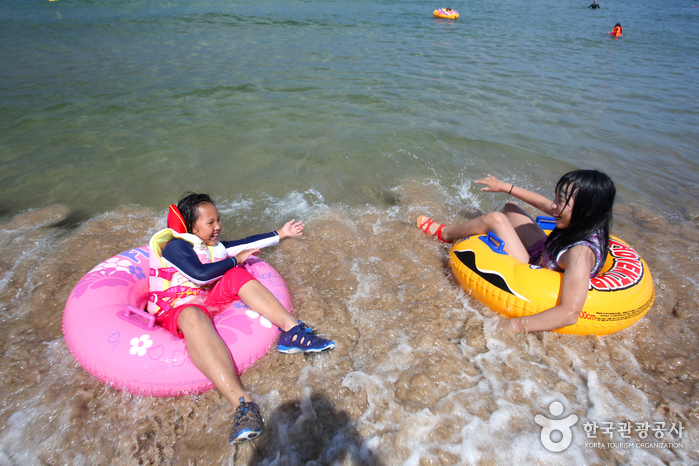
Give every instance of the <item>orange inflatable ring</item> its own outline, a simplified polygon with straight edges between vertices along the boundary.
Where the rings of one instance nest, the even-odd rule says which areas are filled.
[[[485,235],[467,237],[458,241],[451,247],[449,255],[451,268],[463,288],[474,297],[493,310],[509,318],[520,317],[535,314],[554,307],[557,303],[563,277],[562,273],[519,262],[504,251],[502,241],[490,233]],[[604,335],[614,333],[632,325],[647,313],[654,300],[654,289],[651,274],[644,260],[627,244],[618,238],[610,236],[609,252],[601,272],[590,281],[587,299],[576,324],[554,330],[559,333],[585,335]]]
[[[451,19],[455,19],[459,18],[459,13],[455,10],[448,8],[441,8],[434,10],[433,15],[438,18]]]

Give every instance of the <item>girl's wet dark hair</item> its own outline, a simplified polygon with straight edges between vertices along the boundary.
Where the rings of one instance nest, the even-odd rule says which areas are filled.
[[[554,229],[547,240],[545,246],[545,251],[555,257],[565,248],[579,241],[586,239],[598,231],[602,231],[605,240],[601,257],[606,258],[608,252],[609,236],[613,219],[612,210],[616,192],[614,184],[609,176],[597,170],[578,170],[567,173],[561,177],[556,186],[555,191],[557,198],[567,187],[566,206],[573,198],[573,205],[569,227],[565,229]]]
[[[193,228],[198,218],[198,210],[199,206],[208,203],[216,205],[208,194],[199,194],[191,192],[187,192],[178,202],[177,207],[182,216],[188,233],[192,233]]]

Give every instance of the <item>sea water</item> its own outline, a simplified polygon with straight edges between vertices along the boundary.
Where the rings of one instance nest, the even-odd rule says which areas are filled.
[[[141,464],[146,463],[311,464],[687,464],[699,461],[698,313],[697,306],[699,108],[697,2],[601,1],[599,10],[587,9],[588,2],[503,0],[430,4],[414,1],[128,1],[1,1],[0,6],[0,339],[0,464]],[[146,242],[165,222],[166,207],[187,191],[208,192],[217,199],[227,239],[275,229],[294,217],[306,223],[304,237],[287,240],[262,255],[286,277],[298,316],[338,343],[332,353],[310,356],[269,353],[241,377],[259,404],[268,430],[259,440],[231,449],[226,441],[233,420],[229,405],[216,391],[174,398],[135,397],[97,382],[74,361],[62,337],[61,314],[68,294],[80,277],[103,259]],[[500,207],[508,196],[481,192],[473,181],[488,173],[550,197],[559,175],[576,168],[599,168],[614,178],[618,192],[613,233],[630,242],[649,263],[657,298],[646,317],[630,328],[611,336],[507,335],[500,330],[501,318],[462,292],[447,264],[447,249],[413,227],[419,214],[452,224]],[[545,448],[536,415],[555,419],[577,415],[570,446],[558,454]],[[461,12],[457,21],[433,19],[432,9],[449,6]],[[618,21],[625,28],[621,39],[606,35]],[[556,400],[564,406],[559,417],[548,410]]]

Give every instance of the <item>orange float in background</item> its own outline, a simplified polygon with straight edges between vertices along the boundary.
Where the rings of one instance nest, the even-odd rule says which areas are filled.
[[[455,19],[459,18],[459,14],[457,11],[450,8],[440,8],[435,10],[434,11],[433,13],[434,17],[435,17],[447,19]]]

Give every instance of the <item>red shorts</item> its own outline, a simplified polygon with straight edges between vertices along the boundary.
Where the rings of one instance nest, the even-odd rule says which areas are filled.
[[[239,299],[238,293],[242,286],[255,278],[248,271],[241,267],[234,267],[224,274],[205,295],[203,304],[193,303],[188,303],[169,309],[156,317],[156,323],[180,338],[185,338],[177,324],[181,311],[188,307],[197,307],[203,312],[211,318],[211,313],[207,308],[226,304]]]

